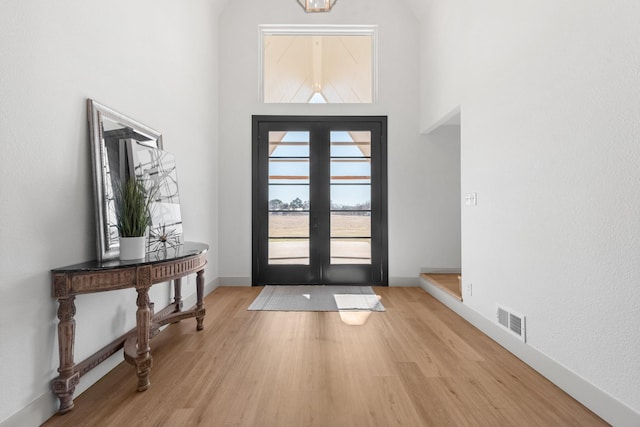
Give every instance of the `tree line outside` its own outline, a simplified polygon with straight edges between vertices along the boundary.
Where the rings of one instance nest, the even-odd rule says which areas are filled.
[[[272,213],[281,212],[284,214],[289,214],[297,212],[303,213],[309,210],[310,206],[310,202],[301,200],[300,198],[296,198],[288,203],[286,203],[279,199],[273,199],[269,201],[269,209]],[[363,215],[370,216],[371,204],[368,200],[367,202],[359,203],[352,205],[338,204],[331,202],[331,211],[351,211],[344,213],[350,215]],[[354,211],[361,211],[359,212],[352,212]]]

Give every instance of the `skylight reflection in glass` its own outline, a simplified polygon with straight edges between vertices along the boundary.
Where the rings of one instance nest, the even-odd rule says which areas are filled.
[[[270,132],[269,149],[270,157],[309,157],[309,131],[288,131],[286,132]]]

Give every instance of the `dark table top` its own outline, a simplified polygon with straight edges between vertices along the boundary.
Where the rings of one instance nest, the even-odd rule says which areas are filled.
[[[195,242],[184,242],[183,244],[154,252],[147,253],[144,259],[128,260],[123,260],[115,259],[100,262],[96,260],[53,269],[51,270],[55,273],[70,272],[93,271],[113,269],[160,263],[168,261],[173,261],[207,252],[209,248],[207,244]]]

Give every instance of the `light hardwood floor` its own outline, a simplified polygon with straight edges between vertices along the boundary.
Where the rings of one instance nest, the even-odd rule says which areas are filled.
[[[335,312],[251,312],[245,310],[262,288],[219,288],[206,298],[205,331],[195,332],[195,321],[186,321],[170,326],[152,341],[153,365],[150,390],[136,393],[136,377],[132,367],[124,362],[75,400],[75,408],[68,414],[51,418],[45,426],[434,426],[600,426],[606,423],[419,288],[375,288],[387,311],[372,313],[363,326],[347,326]]]

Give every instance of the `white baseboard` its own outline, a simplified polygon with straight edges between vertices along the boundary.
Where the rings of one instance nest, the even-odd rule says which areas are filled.
[[[250,277],[244,277],[236,276],[234,277],[222,277],[218,278],[219,282],[219,286],[239,286],[243,287],[248,286],[252,286]]]
[[[218,277],[207,284],[205,284],[205,293],[204,291],[205,296],[209,294],[215,290],[216,288],[220,286],[220,281]]]
[[[442,290],[427,281],[420,279],[420,286],[427,292],[499,344],[592,411],[609,423],[617,427],[635,427],[640,426],[640,414],[602,390],[537,350],[510,335],[488,319]]]
[[[217,278],[204,285],[204,295],[205,297],[215,290],[216,288],[220,286],[220,282],[219,278]],[[196,304],[197,300],[197,295],[194,289],[193,292],[185,297],[183,295],[183,304],[185,308],[190,307]]]
[[[7,419],[0,423],[1,427],[39,426],[51,417],[58,409],[58,398],[51,392],[47,392],[37,398],[25,407]]]
[[[59,401],[57,397],[52,391],[48,391],[37,398],[28,405],[4,421],[0,423],[0,427],[8,427],[39,426],[57,413],[59,405]],[[89,372],[84,375],[74,391],[74,398],[76,398],[107,374],[118,365],[124,361],[122,350],[120,350],[102,362]]]

